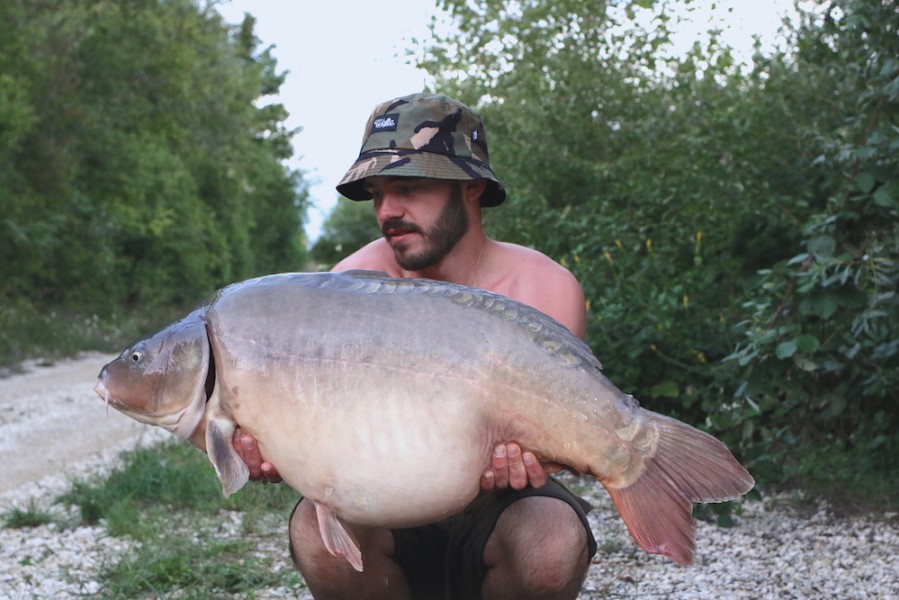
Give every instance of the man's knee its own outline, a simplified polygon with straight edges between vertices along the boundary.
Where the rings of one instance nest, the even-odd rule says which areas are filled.
[[[393,551],[393,536],[391,530],[372,528],[354,528],[353,533],[360,545],[365,563],[364,572],[356,572],[344,558],[332,555],[325,546],[320,536],[317,515],[314,504],[310,501],[301,501],[295,508],[290,518],[288,531],[291,557],[313,595],[317,598],[344,598],[351,597],[360,599],[405,598],[410,596],[404,575],[391,558]]]
[[[589,564],[588,535],[580,518],[573,508],[560,499],[544,497],[528,497],[513,503],[501,515],[485,549],[485,563],[492,568],[504,569],[526,589],[539,596],[551,596],[569,593],[576,595],[584,579]]]

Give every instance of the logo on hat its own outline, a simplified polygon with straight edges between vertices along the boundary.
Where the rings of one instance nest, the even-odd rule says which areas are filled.
[[[394,113],[392,114],[386,114],[375,118],[372,125],[371,134],[388,131],[396,131],[398,122],[398,113]]]

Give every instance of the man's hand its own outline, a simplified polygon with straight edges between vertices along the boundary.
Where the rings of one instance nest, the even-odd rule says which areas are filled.
[[[250,480],[266,483],[280,483],[282,479],[272,464],[264,460],[262,456],[255,438],[238,427],[235,431],[232,440],[232,444],[238,454],[248,467]]]
[[[519,490],[529,485],[536,488],[542,487],[546,482],[548,473],[555,472],[557,468],[545,469],[532,452],[522,452],[517,442],[499,444],[495,447],[491,463],[491,469],[486,469],[481,478],[481,490],[486,491],[511,489]]]

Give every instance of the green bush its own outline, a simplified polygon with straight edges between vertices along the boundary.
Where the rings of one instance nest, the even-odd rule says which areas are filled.
[[[678,3],[663,1],[625,3],[533,0],[519,3],[443,0],[458,28],[430,44],[423,61],[442,90],[479,107],[490,132],[491,160],[510,193],[506,205],[484,215],[491,235],[536,247],[568,266],[582,281],[589,303],[589,341],[611,379],[649,407],[707,428],[731,445],[763,484],[809,486],[827,481],[834,492],[855,484],[860,471],[873,487],[896,479],[896,464],[878,458],[899,445],[896,399],[899,316],[896,284],[899,273],[899,15],[888,2],[834,0],[783,25],[784,47],[765,52],[759,46],[750,66],[738,65],[717,30],[682,56],[670,51],[670,34]],[[864,490],[853,499],[864,505]]]

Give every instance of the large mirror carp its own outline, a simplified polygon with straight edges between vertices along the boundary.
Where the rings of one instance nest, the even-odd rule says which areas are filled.
[[[232,435],[238,425],[256,438],[263,453],[287,483],[315,504],[321,534],[328,549],[362,570],[362,556],[343,522],[397,528],[434,522],[462,510],[479,492],[479,482],[497,443],[514,441],[546,462],[598,479],[609,493],[634,540],[646,551],[666,555],[682,565],[691,562],[695,547],[692,503],[729,501],[752,489],[753,479],[720,441],[696,428],[645,409],[606,378],[589,347],[559,323],[532,308],[491,292],[425,279],[397,279],[371,272],[276,274],[233,284],[217,292],[207,304],[130,348],[102,369],[96,391],[108,404],[139,421],[164,427],[185,440],[204,425],[206,450],[227,496],[247,482],[248,470],[231,445]]]

